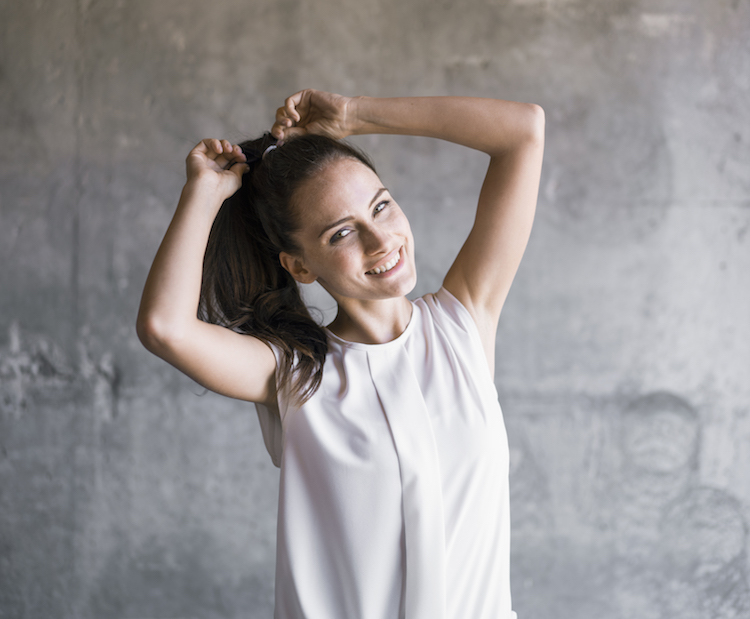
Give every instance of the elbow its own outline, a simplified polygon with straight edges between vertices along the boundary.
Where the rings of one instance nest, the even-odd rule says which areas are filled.
[[[506,121],[499,124],[498,132],[490,133],[490,141],[489,148],[484,151],[492,157],[502,158],[522,153],[542,151],[544,147],[545,133],[545,111],[540,105],[532,103],[512,103]]]
[[[174,347],[175,342],[179,339],[178,330],[170,323],[153,314],[140,312],[136,321],[136,332],[140,341],[148,351],[160,357],[164,358],[169,350]]]
[[[141,344],[150,352],[154,352],[159,345],[159,341],[162,339],[159,324],[152,316],[144,315],[140,312],[136,321],[136,333]]]
[[[537,104],[527,104],[526,134],[529,141],[537,145],[543,146],[545,133],[545,113],[543,108]]]

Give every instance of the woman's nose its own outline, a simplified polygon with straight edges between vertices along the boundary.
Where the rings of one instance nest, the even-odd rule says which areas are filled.
[[[361,231],[360,234],[364,242],[365,250],[368,255],[375,255],[386,251],[389,249],[388,245],[389,235],[386,231],[376,226],[368,226],[365,230]]]

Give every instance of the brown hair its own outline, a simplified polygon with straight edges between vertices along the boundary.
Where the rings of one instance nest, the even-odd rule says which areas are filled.
[[[374,167],[365,154],[348,144],[322,136],[311,135],[295,138],[274,149],[265,150],[277,141],[268,133],[260,138],[240,144],[251,169],[244,175],[241,188],[222,205],[213,223],[205,255],[199,317],[205,321],[223,325],[240,333],[249,334],[277,348],[280,353],[279,366],[279,386],[290,388],[291,393],[302,401],[308,399],[321,384],[323,364],[328,350],[326,332],[312,318],[300,295],[296,281],[280,264],[279,255],[282,251],[293,254],[301,252],[292,235],[299,229],[294,207],[294,195],[303,183],[336,159],[351,158],[359,161],[374,171]]]

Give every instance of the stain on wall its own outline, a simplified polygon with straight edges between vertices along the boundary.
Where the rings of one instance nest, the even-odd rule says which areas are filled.
[[[266,618],[272,615],[277,473],[269,461],[252,406],[211,395],[141,348],[133,327],[145,275],[180,194],[186,151],[203,136],[251,137],[266,129],[283,97],[304,86],[377,96],[460,94],[535,101],[547,111],[547,147],[536,227],[498,329],[496,376],[511,446],[514,605],[521,619],[750,617],[748,526],[750,519],[750,95],[750,4],[745,0],[705,0],[599,3],[582,0],[471,0],[465,3],[382,0],[355,4],[332,0],[107,2],[34,0],[0,5],[0,398],[0,617],[129,619]],[[382,176],[411,219],[418,248],[419,294],[436,289],[468,232],[486,161],[453,145],[405,137],[368,136],[355,140],[372,154]],[[330,313],[330,300],[310,289],[311,301]]]

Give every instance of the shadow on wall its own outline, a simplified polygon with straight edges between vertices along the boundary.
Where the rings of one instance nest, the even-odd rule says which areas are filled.
[[[748,528],[740,501],[724,490],[702,486],[699,481],[700,420],[696,410],[681,397],[661,391],[640,397],[625,407],[615,421],[616,445],[605,454],[610,462],[602,463],[593,479],[592,500],[576,501],[575,505],[561,505],[561,496],[549,489],[566,485],[563,473],[556,469],[545,470],[536,460],[522,429],[514,428],[519,418],[509,420],[511,428],[511,504],[512,508],[514,593],[517,610],[529,619],[541,619],[561,613],[583,619],[623,619],[634,616],[644,619],[747,619],[750,615],[750,580],[748,572]],[[572,508],[575,512],[576,527],[563,527],[556,517]],[[582,469],[574,475],[587,482]]]
[[[750,598],[746,562],[746,526],[738,502],[724,490],[702,487],[699,483],[700,421],[697,413],[683,398],[661,391],[639,398],[624,410],[621,417],[621,466],[607,497],[602,496],[602,502],[612,508],[603,520],[604,530],[613,535],[612,596],[646,617],[750,617]]]

